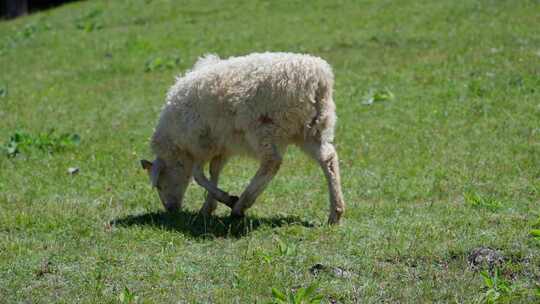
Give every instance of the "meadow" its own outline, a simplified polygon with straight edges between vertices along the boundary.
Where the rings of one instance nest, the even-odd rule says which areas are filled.
[[[0,20],[0,303],[264,303],[312,299],[326,303],[536,303],[540,301],[540,31],[540,2],[535,0],[377,1],[373,0],[249,1],[100,0],[75,2],[10,21]],[[335,96],[338,118],[335,143],[340,157],[343,188],[347,209],[341,226],[327,227],[328,201],[326,182],[320,168],[296,148],[290,148],[278,175],[242,221],[230,220],[228,208],[220,206],[215,217],[205,219],[197,215],[206,193],[193,183],[186,194],[183,211],[173,214],[165,213],[138,160],[151,157],[148,144],[169,86],[205,52],[225,57],[265,51],[283,51],[316,54],[332,64],[336,78]],[[238,158],[225,167],[220,183],[223,189],[238,195],[258,168],[256,162]],[[483,262],[479,250],[493,254]]]

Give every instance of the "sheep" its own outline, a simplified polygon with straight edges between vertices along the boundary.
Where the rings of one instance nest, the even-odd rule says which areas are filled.
[[[217,200],[232,208],[231,217],[242,217],[264,190],[282,165],[282,157],[288,145],[294,144],[319,163],[327,180],[330,204],[329,224],[338,224],[345,208],[341,187],[338,155],[333,144],[336,119],[335,106],[332,95],[334,78],[330,65],[322,59],[311,55],[267,52],[223,59],[215,55],[207,55],[199,59],[191,70],[177,80],[167,93],[167,98],[151,141],[151,149],[156,158],[153,162],[141,160],[142,167],[147,170],[152,185],[157,188],[160,199],[167,211],[180,209],[187,186],[192,178],[209,193],[200,211],[205,216],[211,215],[217,207]],[[218,188],[219,175],[228,159],[236,155],[252,157],[260,162],[259,168],[240,197],[234,196]],[[205,163],[209,163],[210,181],[204,174]]]

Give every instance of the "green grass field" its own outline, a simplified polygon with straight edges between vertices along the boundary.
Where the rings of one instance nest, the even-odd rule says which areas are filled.
[[[540,182],[540,2],[535,0],[491,1],[242,1],[104,0],[77,2],[0,24],[0,303],[267,303],[278,300],[276,291],[298,295],[311,284],[326,303],[538,303],[540,299],[540,236]],[[280,172],[243,221],[230,221],[227,208],[220,206],[215,217],[206,220],[196,215],[206,196],[200,187],[191,184],[181,213],[166,215],[137,160],[151,157],[148,144],[168,87],[205,52],[227,57],[258,51],[284,51],[310,53],[323,57],[335,68],[338,121],[336,144],[340,157],[344,195],[348,207],[341,227],[326,227],[328,204],[326,183],[319,167],[296,148],[289,149]],[[256,162],[237,158],[226,167],[220,185],[229,192],[239,194],[257,168]],[[498,264],[473,267],[467,262],[473,250],[484,247],[496,250],[503,256]],[[63,133],[80,135],[79,145],[70,138],[56,140]],[[394,98],[378,98],[381,92],[391,92]],[[69,175],[69,167],[81,168],[79,174]]]

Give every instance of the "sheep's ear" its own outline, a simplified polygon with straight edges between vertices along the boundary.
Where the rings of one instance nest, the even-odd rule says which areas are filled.
[[[160,159],[156,159],[153,163],[151,163],[150,177],[151,183],[153,187],[157,187],[159,177],[160,173],[164,167],[165,166],[164,162]]]
[[[151,170],[153,165],[152,162],[151,162],[147,160],[144,159],[140,161],[142,168],[148,171],[150,171]]]

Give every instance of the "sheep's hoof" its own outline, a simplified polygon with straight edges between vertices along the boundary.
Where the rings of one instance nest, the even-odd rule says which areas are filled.
[[[233,195],[229,197],[231,198],[230,200],[232,204],[233,208],[235,206],[239,199],[239,198],[240,197],[236,196]]]
[[[242,212],[243,213],[233,212],[235,211],[231,212],[230,216],[232,220],[240,220],[244,218],[245,218],[245,214]]]
[[[178,206],[172,205],[174,206],[165,206],[165,208],[166,212],[170,213],[174,213],[178,211],[179,210]]]
[[[233,209],[236,203],[238,202],[239,198],[238,196],[230,195],[228,200],[225,202],[224,202],[229,208]]]
[[[216,209],[211,209],[203,207],[199,210],[199,214],[204,217],[211,217],[213,213],[215,210]]]
[[[332,215],[331,215],[328,220],[328,225],[339,225],[340,223],[340,216]]]

